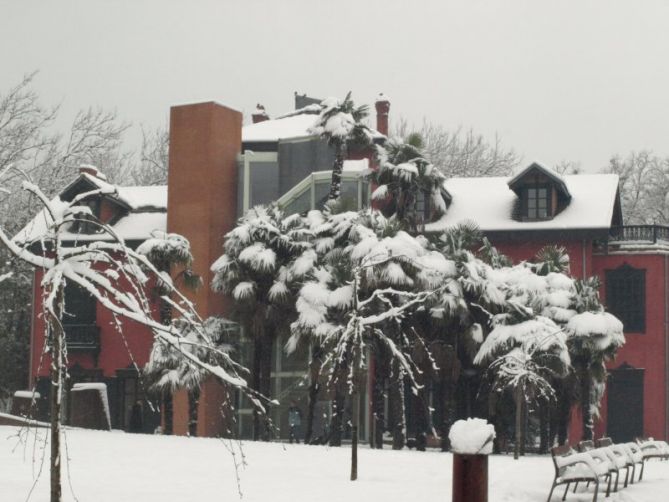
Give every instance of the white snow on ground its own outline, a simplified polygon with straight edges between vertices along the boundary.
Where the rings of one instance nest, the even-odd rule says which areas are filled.
[[[299,502],[311,500],[322,502],[359,502],[451,501],[452,455],[447,453],[361,449],[359,453],[359,481],[349,482],[350,449],[300,445],[264,444],[247,442],[243,448],[248,466],[240,472],[244,502]],[[155,436],[81,430],[67,430],[72,484],[77,498],[82,502],[140,501],[144,502],[239,501],[232,459],[223,442],[215,439]],[[549,456],[528,456],[515,461],[510,456],[491,455],[489,459],[490,502],[545,502],[553,479],[553,466]],[[31,437],[30,446],[15,448],[17,427],[0,426],[0,501],[7,502],[23,502],[32,484]],[[669,462],[650,461],[646,467],[643,481],[612,495],[609,501],[645,502],[669,500]],[[31,502],[48,502],[49,479],[47,458],[45,469],[32,497]],[[567,501],[592,500],[592,491],[584,492],[579,487],[579,494],[569,494]],[[64,478],[64,502],[75,501]],[[553,495],[553,502],[561,499],[564,488]]]

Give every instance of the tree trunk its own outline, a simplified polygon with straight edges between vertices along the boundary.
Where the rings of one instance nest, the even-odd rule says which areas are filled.
[[[198,388],[188,392],[189,410],[189,414],[188,431],[189,435],[193,437],[197,436],[198,410],[200,392]]]
[[[260,392],[262,367],[262,353],[263,347],[262,340],[258,335],[254,339],[253,361],[252,368],[252,388],[256,391]],[[254,419],[253,428],[253,440],[256,441],[260,439],[261,435],[261,429],[263,425],[261,415],[258,411],[254,409],[253,414]]]
[[[523,398],[522,407],[522,429],[521,433],[522,439],[520,452],[521,456],[525,456],[526,452],[526,443],[527,443],[526,439],[529,427],[529,408],[527,404]]]
[[[351,421],[351,436],[352,440],[351,457],[351,481],[357,480],[358,474],[358,439],[360,419],[360,395],[359,391],[360,379],[360,370],[362,363],[362,357],[361,348],[355,344],[353,351],[353,391],[351,397],[352,402]]]
[[[379,350],[376,349],[374,359],[374,371],[373,375],[374,379],[372,390],[373,434],[371,444],[374,448],[383,449],[383,437],[385,422],[385,404],[384,400],[385,380],[387,372],[385,370],[385,362]]]
[[[405,446],[406,440],[405,431],[406,433],[404,382],[404,376],[398,364],[395,361],[393,371],[395,377],[390,387],[390,395],[392,407],[392,428],[393,442],[392,449],[399,450]]]
[[[333,164],[331,183],[330,190],[328,197],[329,200],[335,200],[339,199],[341,190],[341,182],[343,169],[343,165],[345,157],[346,143],[344,139],[336,146],[335,153],[335,158]]]
[[[568,443],[568,432],[572,405],[569,389],[571,386],[562,381],[560,385],[560,392],[554,411],[555,415],[555,430],[556,432],[558,445],[564,445]]]
[[[540,453],[544,454],[548,452],[550,445],[550,405],[547,401],[538,405],[540,406],[539,410],[540,414],[539,418],[540,422]]]
[[[581,373],[581,406],[583,425],[583,440],[592,440],[594,437],[594,424],[593,415],[591,409],[591,378],[585,364]]]
[[[515,421],[515,430],[514,459],[518,459],[520,455],[521,447],[523,440],[522,433],[523,411],[523,401],[524,403],[522,387],[518,386],[515,391],[515,404],[516,410]]]
[[[62,498],[61,473],[61,449],[60,445],[61,427],[61,409],[63,382],[63,370],[64,334],[61,322],[61,304],[63,292],[62,286],[56,296],[53,318],[49,321],[52,337],[51,366],[50,370],[52,383],[50,398],[51,404],[50,431],[51,448],[50,461],[50,502],[61,502]]]
[[[308,404],[306,420],[306,424],[304,442],[306,444],[311,444],[313,433],[313,425],[316,405],[320,388],[320,374],[322,361],[321,360],[322,353],[320,346],[315,345],[312,351],[312,356],[310,364],[310,381],[308,395]]]
[[[333,411],[331,423],[330,440],[329,445],[332,447],[337,447],[341,446],[343,430],[343,420],[345,401],[345,395],[338,382],[335,388],[335,394],[333,404]]]
[[[173,435],[173,398],[172,391],[168,390],[163,392],[163,401],[164,423],[164,435]]]
[[[443,401],[442,405],[443,409],[443,420],[441,434],[441,447],[442,451],[450,451],[450,442],[448,435],[451,427],[455,420],[455,389],[456,383],[452,380],[448,378],[442,378],[442,395]]]
[[[415,395],[414,404],[416,431],[416,451],[426,451],[427,441],[427,436],[429,424],[429,405],[425,382],[423,377],[420,374],[418,377],[419,383],[422,387],[418,390],[418,394]]]
[[[360,394],[356,389],[352,395],[352,417],[351,424],[352,422],[351,433],[352,440],[351,457],[351,481],[357,480],[358,474],[358,436],[360,417]]]
[[[261,360],[260,387],[259,392],[264,396],[270,399],[272,395],[271,388],[272,355],[273,342],[273,338],[271,335],[267,334],[269,330],[266,329],[266,333],[263,337],[261,356]],[[267,411],[267,416],[261,417],[260,439],[263,441],[269,441],[271,433],[269,415],[269,408]]]

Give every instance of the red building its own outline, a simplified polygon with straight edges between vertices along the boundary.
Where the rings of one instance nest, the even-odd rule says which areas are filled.
[[[464,178],[448,180],[445,185],[453,200],[443,218],[426,226],[426,231],[433,232],[467,220],[475,221],[498,249],[516,261],[529,260],[546,244],[563,245],[570,257],[570,274],[575,277],[598,276],[601,281],[601,297],[608,310],[617,316],[624,324],[626,343],[610,366],[607,390],[595,431],[598,436],[607,435],[620,440],[644,435],[667,439],[669,435],[669,414],[667,410],[669,386],[669,297],[669,228],[657,226],[624,226],[616,174],[587,174],[560,176],[535,162],[513,178]],[[581,421],[577,415],[571,422],[570,440],[578,440],[581,436]],[[608,397],[615,406],[608,407]]]
[[[620,439],[642,434],[668,439],[669,303],[669,228],[654,226],[623,226],[617,176],[598,174],[561,176],[535,163],[513,178],[467,178],[447,180],[445,188],[451,196],[446,216],[425,226],[425,232],[435,232],[466,220],[473,220],[502,252],[517,260],[529,259],[546,244],[564,245],[571,259],[571,274],[576,277],[599,276],[602,282],[602,297],[608,309],[624,322],[627,342],[611,366],[607,395],[617,404],[609,409],[605,400],[596,432]],[[332,153],[322,141],[308,132],[317,111],[308,97],[296,96],[296,111],[270,120],[259,108],[251,124],[243,127],[241,113],[212,102],[172,107],[170,121],[169,187],[120,188],[118,196],[94,202],[97,211],[129,241],[146,239],[155,228],[179,233],[189,238],[195,258],[194,269],[209,284],[211,264],[221,255],[224,234],[233,228],[238,217],[251,206],[276,200],[290,213],[318,207],[327,190]],[[142,393],[123,342],[100,307],[81,307],[82,328],[70,328],[72,379],[108,382],[114,427],[124,427],[129,405]],[[201,392],[198,414],[197,434],[211,436],[224,432],[219,406],[225,389],[214,382],[207,382]],[[356,152],[345,167],[342,191],[359,208],[369,203],[369,188],[358,173],[369,164],[371,150]],[[287,361],[278,346],[272,372],[274,394],[302,398],[292,387],[297,377],[303,375],[306,361]],[[43,342],[43,323],[38,311],[33,318],[31,379],[46,391],[46,365],[39,363]],[[226,314],[225,299],[205,287],[189,295],[203,317]],[[146,361],[151,344],[150,335],[127,323],[126,330],[135,331],[133,352],[140,367]],[[174,432],[186,434],[188,401],[184,392],[174,396]],[[376,102],[377,124],[376,143],[384,140],[388,125],[389,102],[383,96]],[[91,184],[105,183],[93,173],[84,173],[62,193],[62,198],[71,197]],[[245,436],[252,416],[241,406],[237,431]],[[39,271],[35,281],[35,305],[39,305]],[[572,438],[578,437],[580,420],[573,420]],[[370,418],[368,409],[362,437],[368,437]],[[280,424],[285,410],[279,408],[275,422]],[[73,304],[86,301],[73,297]]]
[[[127,428],[131,409],[137,400],[142,400],[147,396],[134,365],[142,367],[147,363],[154,337],[148,328],[128,320],[120,320],[123,336],[120,335],[112,314],[81,289],[68,284],[65,289],[66,311],[62,320],[66,334],[70,376],[68,387],[80,382],[103,382],[107,384],[112,428]],[[151,236],[152,231],[165,231],[167,200],[166,186],[152,187],[119,187],[115,195],[102,195],[85,201],[93,214],[112,227],[118,236],[123,238],[129,246],[135,247]],[[45,340],[45,321],[39,307],[42,303],[40,284],[44,273],[36,269],[33,282],[33,320],[31,330],[30,378],[43,398],[40,407],[44,414],[50,389],[49,370],[50,358],[44,354]],[[69,201],[79,194],[111,186],[95,168],[82,167],[78,177],[60,193],[61,200]],[[65,246],[88,240],[112,239],[95,232],[96,227],[79,226],[62,235]],[[43,211],[14,238],[21,242],[35,242],[45,231],[45,215]],[[152,432],[159,423],[159,415],[145,410],[144,432]],[[69,412],[66,394],[65,411]]]

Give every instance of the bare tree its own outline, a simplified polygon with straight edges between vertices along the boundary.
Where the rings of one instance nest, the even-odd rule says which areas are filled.
[[[114,189],[103,188],[80,194],[68,203],[58,198],[50,200],[42,190],[24,175],[23,188],[39,201],[47,226],[47,233],[38,237],[47,252],[35,248],[33,240],[20,244],[10,238],[0,226],[0,241],[14,257],[32,267],[43,270],[41,303],[45,318],[50,359],[51,393],[50,403],[51,419],[51,502],[61,502],[61,407],[67,355],[66,336],[62,322],[65,306],[64,289],[66,284],[73,284],[88,292],[102,307],[110,311],[120,330],[119,319],[126,318],[151,329],[157,343],[179,355],[185,365],[212,375],[225,384],[244,393],[257,408],[264,412],[260,394],[249,389],[241,373],[246,371],[215,345],[191,302],[172,286],[146,256],[127,247],[108,225],[102,223],[85,207],[81,205],[83,201],[105,194],[113,195]],[[160,298],[180,314],[179,323],[173,322],[166,324],[154,318],[152,305],[145,291],[147,282],[164,281],[164,293]],[[75,246],[65,246],[61,237],[63,233],[72,231],[72,224],[80,221],[94,224],[114,241],[91,241]],[[0,178],[9,170],[0,171]]]
[[[0,172],[12,164],[17,170],[7,171],[4,181],[5,190],[0,193],[0,224],[10,236],[14,234],[28,222],[33,213],[33,204],[29,194],[19,189],[22,181],[19,172],[27,173],[42,186],[47,197],[52,198],[59,189],[71,181],[81,163],[94,164],[102,168],[111,181],[119,182],[125,166],[133,156],[122,147],[129,124],[120,120],[116,112],[95,108],[79,111],[64,132],[57,132],[56,120],[59,114],[59,107],[50,107],[43,105],[33,87],[37,71],[24,76],[19,83],[0,95]],[[4,355],[0,359],[11,364],[0,364],[0,395],[9,393],[24,386],[27,379],[28,354],[27,345],[29,338],[32,274],[27,266],[19,260],[13,259],[6,249],[0,247],[0,275],[5,265],[15,271],[14,275],[0,284],[0,350]]]
[[[132,184],[144,186],[151,185],[162,185],[167,184],[169,140],[169,131],[164,127],[159,127],[153,130],[148,130],[142,127],[142,142],[139,154],[139,161],[130,165],[124,176],[124,180]]]
[[[582,171],[582,167],[580,162],[576,161],[572,161],[563,159],[553,166],[553,170],[562,175],[569,174],[567,175],[576,174],[580,174]]]
[[[472,129],[464,130],[460,127],[453,131],[424,119],[421,125],[417,127],[410,123],[402,117],[393,131],[393,135],[401,138],[405,141],[417,136],[422,140],[422,151],[425,157],[436,166],[448,177],[505,176],[511,174],[521,161],[521,156],[514,151],[503,146],[500,139],[496,134],[492,141],[488,141],[482,134],[477,133]]]
[[[663,158],[655,155],[650,151],[631,152],[626,158],[619,155],[612,157],[605,171],[619,175],[620,180],[619,184],[625,222],[633,224],[669,224],[669,202],[666,197],[669,192],[669,158]]]

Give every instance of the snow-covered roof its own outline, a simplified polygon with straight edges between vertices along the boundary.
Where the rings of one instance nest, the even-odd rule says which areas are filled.
[[[113,185],[104,180],[86,173],[81,173],[80,176],[64,189],[61,194],[67,193],[73,187],[83,179],[95,187],[111,191],[116,190],[117,194],[115,198],[123,203],[133,210],[145,208],[161,209],[166,210],[167,206],[167,186],[163,185],[157,186],[129,186],[125,187]]]
[[[518,197],[508,186],[510,179],[506,177],[472,178],[453,178],[446,181],[444,185],[452,197],[452,201],[445,215],[435,222],[425,225],[426,232],[438,232],[467,221],[473,221],[484,231],[554,230],[573,229],[606,229],[610,228],[614,212],[618,187],[618,176],[614,174],[580,174],[561,176],[571,196],[571,200],[567,207],[550,220],[536,221],[520,221],[513,219],[512,214]]]
[[[118,195],[118,199],[123,201],[133,210],[148,209],[167,210],[167,186],[160,186],[139,186],[117,187]]]
[[[259,142],[274,142],[285,139],[296,138],[301,138],[314,136],[309,130],[315,123],[320,109],[320,105],[311,105],[295,112],[272,119],[253,124],[246,125],[242,129],[242,141],[246,143]],[[373,138],[384,138],[382,134],[372,129],[371,132]]]
[[[569,190],[562,175],[538,162],[533,162],[526,168],[520,172],[510,180],[508,181],[508,185],[514,192],[518,193],[518,189],[522,184],[525,177],[532,172],[537,172],[542,174],[552,181],[556,187],[567,199],[571,197]]]
[[[101,189],[116,190],[116,194],[104,196],[117,200],[128,208],[128,214],[115,221],[111,226],[118,236],[126,240],[144,240],[150,237],[154,230],[166,231],[167,209],[167,186],[142,186],[116,187],[96,177],[86,173],[81,173],[79,177],[62,191],[61,195],[66,193],[75,187],[82,179]],[[35,241],[47,233],[48,225],[46,209],[42,209],[14,238],[15,242],[23,243]],[[112,236],[97,233],[89,234],[63,232],[62,237],[66,240],[110,240]]]

